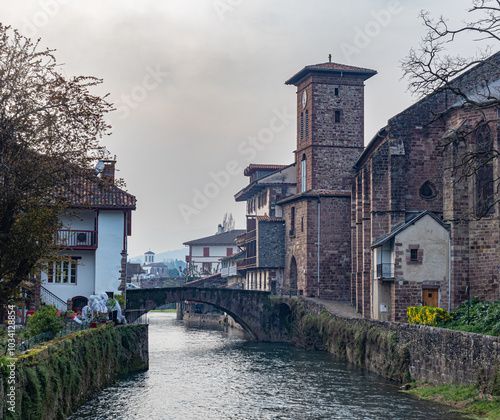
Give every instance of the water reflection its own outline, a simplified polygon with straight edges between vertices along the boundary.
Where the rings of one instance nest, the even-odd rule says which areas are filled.
[[[207,330],[186,326],[175,318],[175,314],[153,313],[150,317],[150,371],[129,376],[99,393],[76,412],[70,419],[260,419],[456,419],[463,418],[444,407],[413,399],[399,392],[397,386],[365,371],[348,366],[323,352],[312,352],[281,344],[260,343],[248,341],[242,332],[233,330],[228,332]]]

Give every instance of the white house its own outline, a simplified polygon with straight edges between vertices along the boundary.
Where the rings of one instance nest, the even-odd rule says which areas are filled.
[[[245,231],[236,229],[228,232],[221,232],[214,235],[194,240],[184,243],[184,245],[189,246],[189,255],[186,256],[187,268],[190,276],[195,277],[199,277],[209,275],[221,271],[221,258],[233,255],[239,250],[235,242],[236,237],[246,232]]]
[[[55,263],[47,272],[42,274],[41,300],[59,307],[70,300],[75,311],[86,305],[88,296],[105,292],[112,296],[125,288],[125,269],[127,250],[127,239],[131,234],[131,214],[136,208],[136,198],[114,185],[115,161],[105,161],[101,179],[87,181],[74,199],[73,207],[62,218],[63,229],[57,232],[56,242],[61,248],[60,254],[63,258]]]

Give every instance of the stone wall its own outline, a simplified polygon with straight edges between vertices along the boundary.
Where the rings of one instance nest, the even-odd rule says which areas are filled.
[[[435,384],[454,383],[468,385],[478,384],[484,392],[498,391],[500,375],[500,337],[496,337],[404,323],[384,322],[362,319],[339,318],[331,314],[322,304],[307,299],[293,300],[289,301],[294,317],[292,342],[305,347],[326,350],[346,360],[390,379],[405,382],[411,379],[418,381],[427,381]]]
[[[119,376],[148,369],[148,325],[128,325],[117,327],[108,327],[82,331],[66,338],[53,340],[40,349],[35,349],[15,358],[16,385],[16,394],[15,413],[9,411],[5,391],[7,370],[3,365],[0,374],[0,417],[7,419],[63,419],[70,415],[73,410],[80,405],[94,393],[106,386]]]

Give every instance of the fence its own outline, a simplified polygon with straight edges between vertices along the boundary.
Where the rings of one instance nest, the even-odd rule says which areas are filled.
[[[55,338],[63,337],[71,334],[75,332],[81,331],[89,328],[91,323],[85,322],[78,324],[72,321],[65,324],[64,328],[59,332],[55,334],[51,331],[39,334],[28,339],[22,341],[16,345],[16,354],[19,354],[23,352],[33,348],[41,343],[49,341]],[[7,351],[7,346],[4,351],[0,350],[0,357],[6,355]]]

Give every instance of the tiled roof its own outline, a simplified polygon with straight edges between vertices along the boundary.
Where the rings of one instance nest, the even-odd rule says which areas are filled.
[[[198,279],[184,284],[184,286],[191,287],[189,286],[201,287],[205,284],[226,283],[226,280],[221,278],[221,274],[220,272],[215,274]]]
[[[362,75],[364,76],[365,80],[378,73],[376,71],[371,69],[341,64],[337,63],[328,62],[312,65],[306,66],[300,71],[284,83],[287,85],[294,84],[301,80],[305,75],[311,72],[343,73],[346,73]]]
[[[287,167],[288,165],[265,164],[264,164],[250,164],[246,169],[245,167],[244,174],[246,176],[251,176],[252,173],[258,170],[265,171],[275,171]]]
[[[236,229],[231,231],[218,234],[194,240],[184,243],[184,245],[188,246],[207,245],[234,245],[236,237],[246,232],[241,229]]]
[[[87,207],[99,209],[113,208],[124,209],[130,209],[135,210],[136,206],[136,197],[126,192],[114,185],[106,181],[103,181],[96,177],[86,178],[83,177],[73,182],[72,193],[72,205],[75,207]]]

